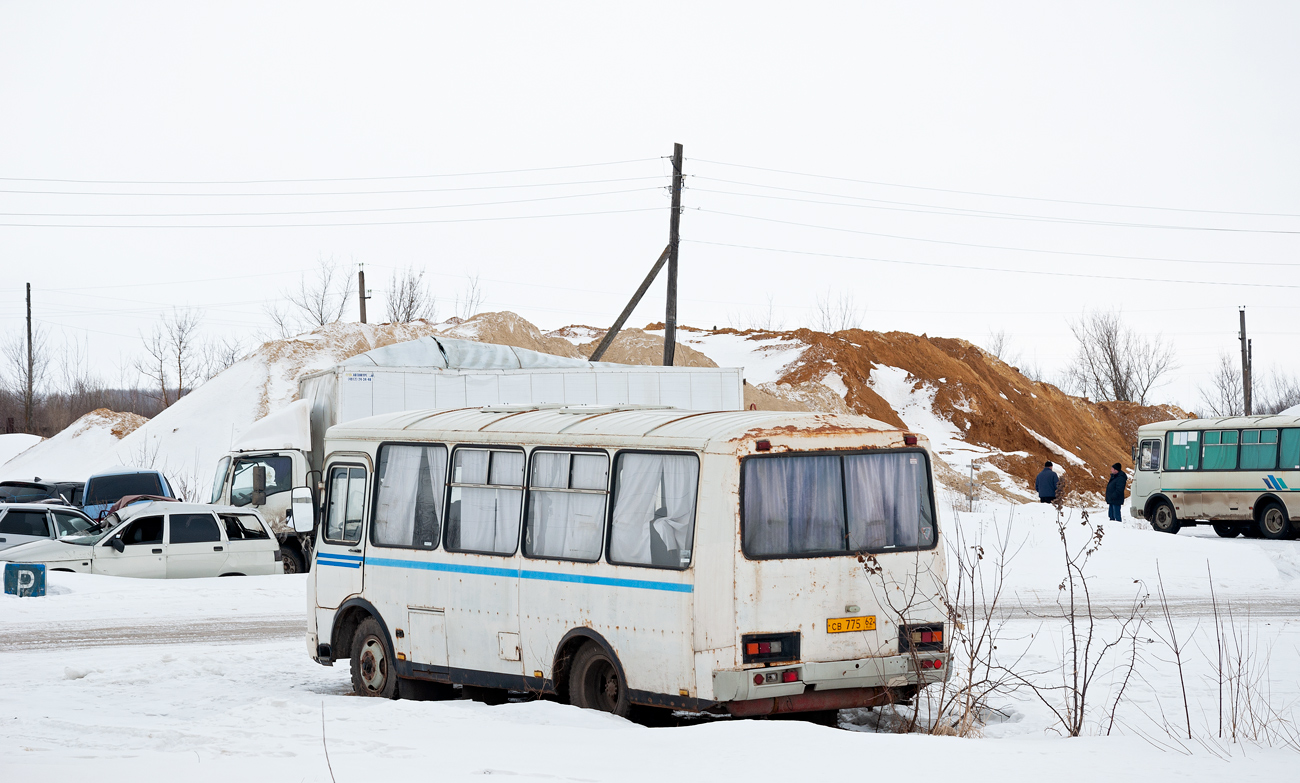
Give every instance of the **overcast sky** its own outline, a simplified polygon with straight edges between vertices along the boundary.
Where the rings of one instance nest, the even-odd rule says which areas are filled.
[[[1005,329],[1015,352],[1055,374],[1075,351],[1068,324],[1087,308],[1121,308],[1132,327],[1173,341],[1181,367],[1157,397],[1195,407],[1197,387],[1222,352],[1236,353],[1237,306],[1247,304],[1257,371],[1300,372],[1296,299],[1300,292],[1300,6],[1285,3],[1011,4],[526,3],[307,4],[2,2],[0,16],[0,330],[9,339],[22,332],[23,282],[33,284],[35,317],[60,340],[83,340],[106,376],[139,351],[139,334],[174,306],[201,310],[207,335],[252,337],[270,327],[263,308],[324,258],[365,263],[378,321],[389,274],[411,264],[427,269],[447,316],[468,275],[480,275],[487,309],[510,309],[547,328],[573,323],[608,326],[667,241],[669,155],[676,141],[687,151],[680,289],[682,323],[705,326],[754,323],[770,302],[787,329],[810,323],[819,294],[851,295],[867,328],[986,340]],[[660,284],[631,318],[636,327],[664,317]]]

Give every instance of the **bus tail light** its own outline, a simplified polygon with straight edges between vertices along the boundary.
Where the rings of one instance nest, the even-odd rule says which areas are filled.
[[[743,664],[800,660],[800,634],[796,633],[760,634],[747,634],[742,636],[742,660]]]
[[[940,651],[944,649],[944,627],[942,623],[920,625],[904,625],[900,628],[899,653],[934,651]]]
[[[771,445],[770,440],[758,440],[755,445],[756,451],[771,451]]]
[[[800,681],[800,675],[798,669],[786,669],[788,670],[764,671],[755,673],[753,679],[754,685],[767,685],[785,683],[794,683]]]
[[[913,447],[918,445],[918,437],[916,434],[906,433],[904,436],[904,442],[906,446],[911,446]]]

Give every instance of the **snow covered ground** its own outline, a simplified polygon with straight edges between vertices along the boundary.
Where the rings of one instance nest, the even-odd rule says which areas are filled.
[[[686,721],[685,725],[654,728],[554,703],[390,702],[352,696],[346,666],[320,667],[308,659],[303,640],[304,577],[146,581],[68,574],[51,574],[51,595],[40,599],[0,598],[0,727],[0,779],[137,781],[142,779],[330,781],[352,781],[380,779],[387,774],[446,780],[480,780],[494,774],[521,780],[624,781],[955,777],[974,781],[1139,779],[1292,780],[1300,755],[1295,749],[1218,740],[1214,633],[1206,566],[1212,567],[1220,612],[1231,609],[1268,661],[1269,700],[1278,717],[1295,721],[1300,655],[1300,543],[1217,538],[1199,529],[1168,537],[1131,521],[1109,527],[1087,570],[1094,599],[1103,609],[1124,608],[1136,592],[1156,593],[1158,563],[1176,629],[1185,641],[1184,673],[1195,740],[1187,742],[1180,679],[1160,636],[1167,634],[1156,605],[1140,641],[1139,659],[1112,736],[1104,736],[1109,701],[1122,683],[1118,654],[1097,678],[1083,738],[1060,738],[1049,709],[1025,689],[993,698],[997,710],[978,740],[862,731],[861,716],[843,712],[841,729],[798,721]],[[1047,686],[1059,681],[1063,635],[1060,624],[1036,615],[1050,614],[1058,594],[1060,547],[1052,510],[1043,506],[1001,506],[973,514],[944,513],[945,529],[959,528],[968,545],[980,540],[991,558],[999,536],[1016,552],[1005,577],[1009,595],[998,655]],[[1075,511],[1070,520],[1071,541],[1085,531]]]

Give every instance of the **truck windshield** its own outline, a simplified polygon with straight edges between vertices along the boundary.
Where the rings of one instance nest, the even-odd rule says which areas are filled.
[[[936,539],[927,454],[919,451],[884,451],[856,454],[819,454],[746,458],[742,467],[742,539],[745,555],[754,558],[779,558],[924,549],[933,547]]]
[[[95,477],[90,480],[85,505],[111,505],[127,495],[163,495],[161,483],[157,473],[132,473]]]
[[[265,492],[268,497],[283,492],[289,491],[292,487],[292,463],[289,456],[269,455],[239,459],[235,462],[232,479],[231,496],[231,504],[235,506],[246,506],[252,501],[253,483],[253,467],[260,465],[266,467],[266,481]]]

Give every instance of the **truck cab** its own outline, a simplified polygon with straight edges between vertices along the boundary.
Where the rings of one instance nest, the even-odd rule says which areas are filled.
[[[302,450],[286,448],[282,449],[233,452],[219,459],[209,503],[245,508],[250,506],[260,513],[282,544],[282,558],[286,574],[304,572],[309,561],[288,517],[292,488],[306,486],[309,470],[309,455]],[[264,476],[264,481],[257,480],[260,471]]]

